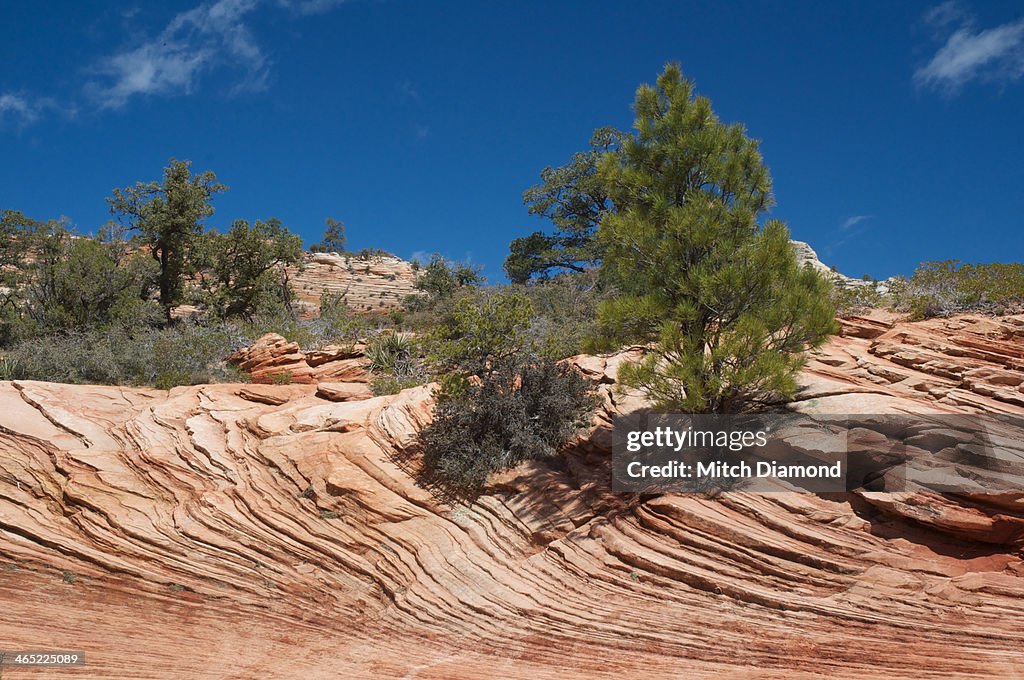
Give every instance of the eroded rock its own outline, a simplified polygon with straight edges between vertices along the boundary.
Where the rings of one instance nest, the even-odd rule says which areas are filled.
[[[582,360],[605,396],[594,436],[583,438],[558,465],[530,464],[499,477],[473,506],[448,504],[414,483],[416,432],[430,419],[432,391],[429,385],[382,397],[336,402],[317,396],[324,382],[311,364],[276,337],[241,358],[255,370],[303,369],[314,384],[180,387],[169,391],[32,383],[0,383],[0,639],[8,649],[86,649],[88,662],[75,676],[99,678],[264,677],[286,678],[385,677],[621,678],[624,674],[651,677],[1018,677],[1024,645],[1024,564],[1016,547],[1022,499],[1003,496],[987,505],[951,496],[800,493],[628,496],[608,492],[608,450],[600,438],[614,412],[639,407],[642,396],[617,393],[614,378],[622,356]],[[897,324],[877,337],[837,337],[809,362],[797,408],[820,413],[868,407],[876,412],[1021,412],[1021,405],[973,386],[1018,390],[1022,318]],[[957,445],[938,432],[920,431],[934,445]]]

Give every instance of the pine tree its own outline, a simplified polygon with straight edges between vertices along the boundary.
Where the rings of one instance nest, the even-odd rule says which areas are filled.
[[[547,278],[553,273],[568,271],[582,272],[593,267],[601,258],[599,245],[594,238],[594,233],[603,215],[614,208],[605,185],[596,171],[603,156],[617,153],[624,135],[610,126],[594,131],[588,151],[575,153],[568,164],[556,168],[548,167],[541,172],[542,183],[524,191],[523,198],[530,214],[549,219],[555,228],[553,233],[535,232],[527,236],[513,240],[504,267],[512,283],[522,283],[532,278]]]
[[[328,218],[325,220],[326,228],[321,241],[310,246],[310,251],[315,253],[319,252],[326,253],[344,253],[347,240],[344,224],[341,220],[337,220],[333,218]]]
[[[827,282],[816,272],[798,265],[785,224],[775,219],[759,225],[758,219],[771,205],[771,182],[756,141],[748,138],[742,125],[725,125],[713,114],[708,98],[694,95],[692,83],[684,79],[677,64],[668,65],[653,86],[640,86],[635,98],[636,134],[625,141],[619,154],[605,156],[598,170],[618,211],[603,215],[597,236],[604,250],[602,272],[622,294],[602,304],[599,314],[607,343],[629,340],[653,341],[653,349],[642,362],[624,367],[620,379],[645,391],[659,409],[692,412],[740,412],[754,409],[791,395],[804,350],[819,345],[835,326]]]

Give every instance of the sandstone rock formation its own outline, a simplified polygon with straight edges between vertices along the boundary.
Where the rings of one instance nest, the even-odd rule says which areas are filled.
[[[873,281],[852,278],[837,271],[833,268],[823,263],[810,245],[804,241],[790,240],[799,262],[816,270],[842,288],[863,288],[868,287],[873,288],[881,294],[887,293],[889,289],[889,280],[881,281]]]
[[[723,493],[713,498],[698,495],[622,496],[608,492],[607,418],[643,405],[639,396],[613,389],[625,355],[579,358],[579,367],[599,382],[605,401],[592,436],[584,437],[560,465],[529,464],[499,477],[473,507],[448,505],[414,484],[413,435],[430,418],[430,388],[349,402],[331,399],[348,388],[307,385],[216,385],[158,390],[0,382],[0,640],[7,649],[61,648],[86,651],[87,666],[46,676],[108,678],[406,678],[837,677],[1020,677],[1024,672],[1024,560],[1012,537],[986,542],[948,532],[958,513],[980,533],[995,511],[959,497]],[[1024,318],[963,318],[908,325],[884,318],[857,319],[809,362],[795,409],[819,412],[1024,412],[1019,400],[1024,346]],[[998,510],[1007,518],[1023,515],[1019,505]],[[317,369],[305,356],[293,366]]]
[[[353,383],[365,383],[370,381],[366,370],[369,363],[363,354],[364,345],[360,344],[349,346],[329,345],[321,349],[303,353],[298,343],[289,341],[279,334],[268,333],[258,339],[252,346],[239,350],[228,357],[228,361],[247,373],[255,383],[289,383],[312,384],[322,381]]]
[[[348,306],[356,312],[380,312],[399,308],[405,296],[416,293],[414,286],[417,274],[410,262],[391,256],[361,256],[332,253],[305,253],[303,267],[288,267],[287,272],[297,298],[299,310],[308,315],[315,315],[323,293],[342,296]]]

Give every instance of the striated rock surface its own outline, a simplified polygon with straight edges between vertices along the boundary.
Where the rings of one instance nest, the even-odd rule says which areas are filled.
[[[286,383],[315,384],[321,381],[356,383],[370,382],[367,370],[369,362],[363,355],[363,345],[345,346],[330,345],[322,349],[304,353],[297,343],[289,341],[279,334],[268,333],[258,339],[253,345],[239,350],[228,357],[228,361],[250,375],[254,383]]]
[[[977,499],[915,494],[750,494],[631,496],[608,493],[607,419],[643,406],[640,396],[615,390],[617,369],[636,349],[613,357],[578,357],[577,365],[599,383],[605,402],[592,433],[555,465],[529,464],[500,476],[473,507],[447,505],[413,484],[408,455],[415,433],[430,418],[430,388],[356,401],[331,400],[350,389],[336,385],[211,385],[162,391],[22,382],[0,382],[0,639],[6,649],[85,649],[88,666],[37,677],[149,678],[394,678],[849,677],[1020,677],[1024,672],[1024,563],[1014,538]],[[812,412],[1019,412],[1023,318],[962,318],[907,325],[888,320],[850,321],[848,331],[810,359],[794,409]],[[975,533],[956,536],[947,529],[958,522]],[[1020,506],[1000,508],[1003,517],[1020,517]]]
[[[296,295],[299,310],[313,316],[318,310],[322,294],[341,295],[348,307],[358,312],[381,312],[399,308],[405,296],[418,292],[414,287],[416,272],[410,262],[391,256],[361,256],[332,253],[305,253],[303,267],[288,267],[287,272]]]
[[[898,323],[893,315],[876,313],[870,316],[841,319],[842,335],[811,357],[806,371],[802,399],[811,408],[836,408],[833,412],[870,413],[865,407],[888,405],[884,412],[954,412],[1024,413],[1024,315],[993,317],[968,315],[947,319],[938,318],[914,323]],[[843,401],[854,405],[859,400],[867,401],[860,409],[838,408]]]

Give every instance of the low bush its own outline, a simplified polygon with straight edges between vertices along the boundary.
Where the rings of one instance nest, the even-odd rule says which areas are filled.
[[[483,291],[461,299],[427,339],[431,363],[442,376],[433,422],[420,433],[423,454],[422,481],[456,496],[473,498],[491,473],[508,469],[526,460],[552,457],[585,422],[595,403],[590,383],[574,370],[543,354],[530,331],[535,317],[531,300],[521,292],[507,288]]]
[[[394,332],[384,332],[370,340],[365,351],[366,356],[370,363],[369,370],[374,376],[370,387],[376,395],[394,394],[404,389],[427,383],[429,377],[417,350],[417,346],[410,336]]]
[[[831,297],[836,309],[837,316],[842,317],[859,314],[884,306],[887,302],[885,297],[874,285],[863,285],[845,286],[833,283]]]
[[[441,391],[432,422],[421,434],[424,481],[459,496],[472,498],[478,493],[490,474],[511,468],[526,460],[550,458],[587,422],[587,416],[595,405],[589,382],[576,371],[549,359],[538,357],[520,364],[515,379],[491,379],[480,384],[464,383],[458,388]]]
[[[910,279],[896,281],[890,289],[895,310],[907,312],[915,319],[921,319],[973,311],[999,314],[1018,311],[1024,307],[1024,263],[965,264],[955,260],[928,262],[921,264]]]
[[[0,369],[3,378],[85,384],[149,385],[164,389],[179,385],[240,380],[241,376],[237,369],[225,363],[224,357],[249,341],[236,327],[226,324],[201,325],[185,323],[161,329],[137,329],[109,328],[53,334],[20,341],[4,351]]]
[[[586,351],[590,339],[598,333],[598,328],[596,311],[601,302],[609,296],[608,292],[600,288],[593,273],[568,273],[550,278],[511,287],[529,298],[533,308],[534,314],[528,333],[542,354],[555,359],[566,358]]]
[[[425,379],[421,377],[397,377],[393,375],[382,375],[374,378],[371,382],[370,386],[373,393],[377,396],[396,394],[406,389],[419,386],[425,383]]]

